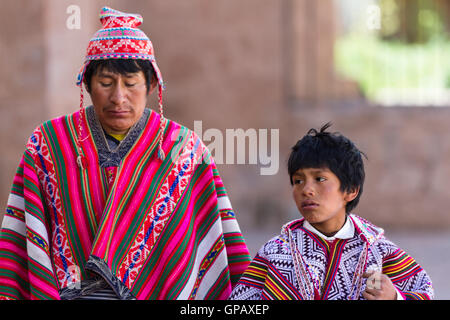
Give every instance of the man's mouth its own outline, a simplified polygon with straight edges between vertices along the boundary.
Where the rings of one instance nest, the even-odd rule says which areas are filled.
[[[107,112],[112,115],[117,116],[122,116],[127,114],[130,112],[127,110],[116,110],[110,109],[112,110],[108,110]]]

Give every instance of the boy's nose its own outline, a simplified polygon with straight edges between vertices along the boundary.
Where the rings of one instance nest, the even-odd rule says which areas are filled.
[[[303,188],[302,191],[303,195],[308,196],[313,196],[315,194],[315,190],[313,186],[311,185],[313,184],[307,183],[306,183]]]

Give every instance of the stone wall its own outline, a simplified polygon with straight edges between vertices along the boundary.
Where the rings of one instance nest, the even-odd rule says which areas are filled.
[[[46,66],[45,62],[47,51],[45,43],[45,34],[42,16],[44,8],[42,1],[34,1],[20,0],[18,1],[2,1],[0,15],[0,146],[2,153],[0,159],[0,199],[2,208],[5,208],[7,198],[14,173],[32,129],[49,116],[45,106],[45,90]]]

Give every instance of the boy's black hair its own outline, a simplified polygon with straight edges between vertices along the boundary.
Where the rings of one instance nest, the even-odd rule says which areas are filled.
[[[105,70],[123,75],[136,72],[143,71],[146,82],[147,93],[149,92],[152,83],[157,80],[155,71],[152,64],[149,60],[133,59],[109,59],[105,60],[94,60],[90,62],[86,68],[84,76],[84,82],[87,88],[87,91],[90,92],[91,88],[91,79],[93,75],[100,71]]]
[[[344,136],[338,133],[333,133],[325,131],[332,125],[328,123],[321,128],[319,132],[315,129],[310,129],[307,134],[300,140],[296,144],[292,149],[288,162],[288,170],[291,185],[293,185],[293,176],[297,170],[307,168],[327,168],[337,176],[340,182],[340,190],[343,192],[351,192],[360,188],[357,197],[346,204],[346,214],[350,213],[357,205],[363,190],[363,186],[365,177],[364,164],[361,154],[367,159],[367,156],[356,147],[353,142]]]

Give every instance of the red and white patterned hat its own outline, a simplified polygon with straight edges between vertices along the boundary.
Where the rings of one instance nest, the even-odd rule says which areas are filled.
[[[155,70],[159,85],[164,88],[162,76],[160,71],[156,63],[153,46],[151,41],[143,31],[137,28],[143,22],[143,18],[137,14],[130,14],[121,12],[107,7],[101,8],[100,19],[103,27],[95,33],[89,43],[86,54],[85,62],[78,75],[77,81],[77,85],[81,85],[86,67],[92,60],[109,59],[135,59],[150,60]]]
[[[103,27],[95,33],[89,43],[86,54],[85,61],[77,77],[77,85],[81,88],[80,101],[80,107],[81,113],[79,129],[79,141],[82,140],[82,131],[81,122],[84,115],[83,100],[83,83],[85,71],[90,62],[94,60],[119,59],[134,59],[149,60],[154,68],[158,82],[159,88],[159,106],[161,118],[160,139],[158,155],[163,161],[164,155],[162,148],[162,139],[164,124],[162,97],[162,91],[165,87],[160,70],[157,65],[152,43],[145,33],[141,30],[137,28],[143,21],[142,15],[136,14],[130,14],[115,10],[108,7],[103,7],[100,12],[100,20]],[[79,159],[79,165],[82,166],[81,159]]]

